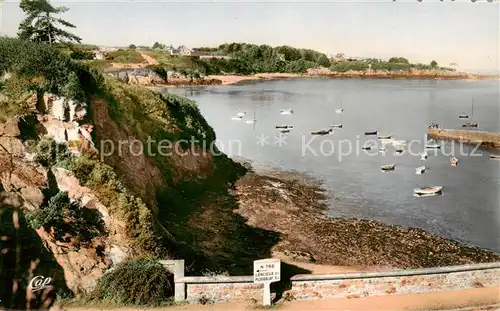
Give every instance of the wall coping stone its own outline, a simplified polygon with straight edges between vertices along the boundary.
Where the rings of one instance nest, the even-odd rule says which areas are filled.
[[[296,275],[291,278],[291,281],[310,281],[342,279],[354,279],[369,278],[392,277],[420,275],[438,274],[481,270],[494,269],[500,269],[500,262],[494,262],[492,263],[487,263],[463,265],[429,268],[411,269],[406,269],[386,271],[366,272],[323,275],[316,275],[306,274]]]
[[[191,276],[187,276],[189,277],[184,277],[177,280],[175,281],[179,282],[183,282],[187,284],[191,284],[212,283],[253,283],[255,277],[251,276],[223,276],[207,277]]]

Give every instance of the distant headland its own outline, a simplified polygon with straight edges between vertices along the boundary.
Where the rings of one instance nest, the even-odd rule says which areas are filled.
[[[184,46],[174,47],[161,44],[157,42],[151,47],[131,45],[125,48],[101,48],[91,45],[76,45],[69,50],[60,47],[74,57],[105,72],[116,75],[120,72],[127,71],[133,79],[127,79],[133,84],[166,86],[191,85],[234,84],[248,81],[291,78],[325,77],[332,78],[364,78],[456,80],[467,79],[477,80],[484,79],[499,79],[499,76],[477,74],[458,71],[457,64],[451,63],[449,67],[443,67],[433,60],[429,64],[413,63],[403,57],[393,57],[387,60],[375,58],[350,58],[341,53],[329,57],[323,53],[309,49],[301,49],[288,46],[272,47],[268,45],[259,45],[244,43],[226,43],[216,47],[203,47],[190,49]]]

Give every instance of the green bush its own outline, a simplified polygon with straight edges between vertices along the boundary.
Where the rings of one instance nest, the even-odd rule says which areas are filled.
[[[111,271],[104,275],[98,280],[95,288],[91,295],[91,299],[107,300],[124,305],[140,305],[157,306],[170,300],[173,295],[173,275],[155,260],[129,260],[119,264]]]
[[[103,233],[103,223],[97,210],[91,210],[84,208],[80,208],[79,204],[75,202],[71,202],[70,198],[66,192],[59,192],[49,200],[47,204],[37,209],[26,214],[26,218],[33,229],[37,229],[42,227],[49,233],[53,228],[56,240],[62,240],[66,233],[67,233],[81,241],[86,242]]]
[[[65,144],[58,144],[50,137],[45,137],[38,141],[38,142],[30,152],[35,153],[34,161],[45,167],[50,167],[60,162],[64,162],[70,158],[70,154]]]
[[[37,229],[41,227],[48,231],[53,227],[56,231],[57,234],[61,232],[57,232],[64,224],[64,218],[74,218],[78,209],[78,205],[70,200],[66,192],[60,192],[50,199],[47,205],[41,207],[41,208],[27,214],[30,226],[34,229]]]
[[[87,101],[91,94],[98,92],[103,83],[103,78],[96,69],[92,69],[81,63],[73,60],[59,50],[46,44],[24,41],[18,39],[6,38],[0,38],[0,76],[7,72],[10,73],[25,84],[24,91],[33,90],[39,92],[47,92],[77,100]]]
[[[342,62],[337,62],[333,64],[330,68],[331,71],[338,72],[359,71],[364,71],[368,69],[369,68],[369,64],[363,61],[340,61]]]
[[[70,58],[77,60],[90,60],[94,59],[95,55],[96,54],[90,51],[84,51],[76,50],[78,51],[74,51],[70,54]]]

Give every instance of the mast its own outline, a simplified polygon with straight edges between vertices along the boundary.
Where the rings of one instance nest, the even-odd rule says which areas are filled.
[[[472,99],[472,103],[471,116],[471,120],[473,118],[474,104],[474,96]]]

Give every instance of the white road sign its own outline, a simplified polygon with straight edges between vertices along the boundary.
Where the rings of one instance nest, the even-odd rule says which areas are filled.
[[[266,259],[254,261],[254,283],[259,284],[264,284],[268,283],[276,282],[280,281],[280,273],[281,261],[278,259]]]

